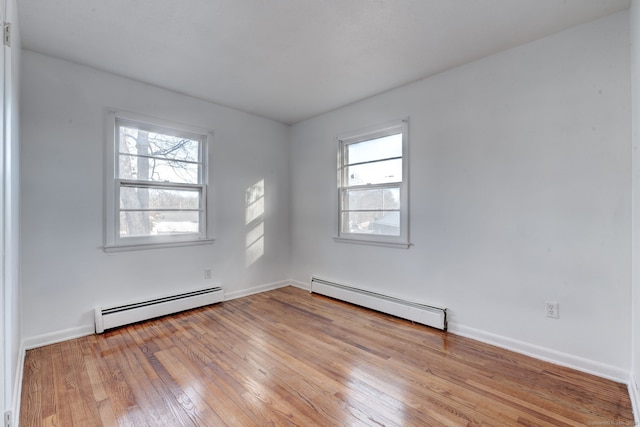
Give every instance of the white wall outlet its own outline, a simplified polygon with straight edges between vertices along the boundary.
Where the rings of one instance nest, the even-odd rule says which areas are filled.
[[[559,303],[555,302],[546,301],[545,303],[545,307],[546,317],[558,319],[559,317]]]
[[[212,277],[212,270],[210,269],[205,269],[204,272],[204,279],[206,280],[210,280]]]
[[[4,427],[12,427],[12,412],[10,411],[6,411],[4,415]]]

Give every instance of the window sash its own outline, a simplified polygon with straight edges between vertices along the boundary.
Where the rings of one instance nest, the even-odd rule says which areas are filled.
[[[381,206],[378,208],[374,207],[368,208],[352,208],[349,199],[349,193],[353,190],[397,190],[398,194],[402,194],[402,183],[397,183],[393,185],[363,185],[347,187],[341,187],[339,190],[340,194],[339,223],[339,231],[341,235],[358,236],[394,236],[398,238],[402,236],[402,198],[400,197],[397,208],[386,208],[384,204],[384,192],[382,195]],[[354,213],[370,214],[375,219],[378,215],[375,214],[386,214],[398,211],[400,222],[397,233],[392,233],[375,232],[378,219],[369,224],[369,228],[364,230],[360,228],[352,230],[350,224],[346,223],[345,218],[349,214]]]
[[[341,196],[341,205],[340,207],[342,211],[359,210],[364,210],[362,209],[351,209],[349,195],[359,193],[364,195],[361,197],[366,197],[365,193],[374,194],[378,193],[382,198],[382,209],[367,209],[370,210],[400,210],[402,206],[402,201],[400,197],[402,188],[402,182],[397,183],[372,185],[365,185],[342,187],[339,189]],[[392,193],[397,193],[399,208],[389,208],[385,209],[384,205],[385,203],[384,199],[385,190],[389,191],[393,197],[396,196]],[[371,200],[370,204],[375,204],[375,200]]]
[[[115,222],[116,242],[124,244],[139,243],[155,240],[158,241],[179,241],[206,238],[206,185],[202,184],[179,184],[157,183],[149,181],[140,181],[115,179],[115,186],[116,193],[114,197],[117,202],[117,211],[114,218]],[[122,231],[121,214],[127,212],[198,212],[198,230],[191,232],[180,232],[160,234],[152,234],[128,236],[123,236]],[[122,208],[121,192],[122,188],[158,189],[159,190],[189,190],[198,194],[198,208],[162,208],[156,207],[134,208]]]
[[[116,180],[119,196],[121,193],[123,188],[129,188],[155,190],[165,190],[170,191],[191,192],[197,194],[198,204],[198,208],[168,208],[158,207],[136,208],[129,208],[123,207],[122,199],[118,197],[119,203],[119,212],[128,211],[192,211],[205,212],[206,185],[191,185],[177,184],[169,185],[165,183],[159,184],[143,181],[143,182],[127,180]]]
[[[206,135],[175,129],[168,127],[138,122],[126,119],[116,118],[115,123],[114,148],[117,153],[117,159],[115,165],[115,177],[121,179],[125,178],[120,168],[122,157],[128,157],[135,159],[140,158],[147,159],[169,164],[173,163],[187,165],[193,165],[197,166],[196,182],[185,182],[189,184],[200,184],[204,182],[204,176],[205,166],[204,161],[206,154]],[[197,142],[198,146],[197,153],[197,161],[150,154],[132,153],[122,151],[120,137],[122,127],[127,128],[140,130],[152,133]],[[150,178],[148,179],[131,179],[134,181],[157,182]],[[173,180],[169,182],[179,183],[184,181]],[[164,179],[162,182],[168,182]]]
[[[352,140],[344,144],[344,157],[346,165],[364,164],[377,161],[382,161],[402,157],[402,132],[399,128],[393,131],[361,140]],[[361,146],[360,149],[356,149],[357,146]]]

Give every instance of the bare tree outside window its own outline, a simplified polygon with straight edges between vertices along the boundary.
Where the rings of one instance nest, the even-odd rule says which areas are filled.
[[[199,140],[169,133],[154,132],[133,126],[119,125],[119,177],[121,181],[120,192],[120,237],[146,236],[163,234],[198,233],[201,205],[199,189],[189,188],[188,184],[201,184],[201,153]]]
[[[107,155],[105,165],[106,179],[105,186],[105,252],[113,252],[209,244],[213,244],[210,213],[208,209],[208,167],[213,131],[127,112],[110,110],[107,114],[108,131],[106,137]]]

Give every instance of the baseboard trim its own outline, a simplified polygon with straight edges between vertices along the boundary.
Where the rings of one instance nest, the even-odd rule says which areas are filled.
[[[305,290],[310,292],[311,290],[310,283],[307,283],[294,280],[290,280],[289,283],[291,286]]]
[[[226,301],[248,296],[268,291],[277,289],[288,286],[292,283],[288,280],[265,284],[257,286],[250,288],[232,292],[225,292],[225,297],[224,301]]]
[[[628,385],[628,389],[632,406],[635,421],[636,425],[640,425],[640,392],[638,383],[633,373],[629,378]]]
[[[27,338],[23,342],[23,347],[28,350],[77,338],[94,334],[95,332],[95,326],[92,324],[49,333]]]
[[[624,384],[629,384],[629,372],[617,367],[599,362],[528,343],[477,329],[451,322],[448,329],[450,333],[469,338],[545,361]]]

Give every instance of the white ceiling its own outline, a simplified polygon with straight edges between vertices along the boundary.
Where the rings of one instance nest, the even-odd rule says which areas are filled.
[[[491,54],[627,8],[630,0],[18,0],[19,20],[24,48],[58,57],[290,124]]]

